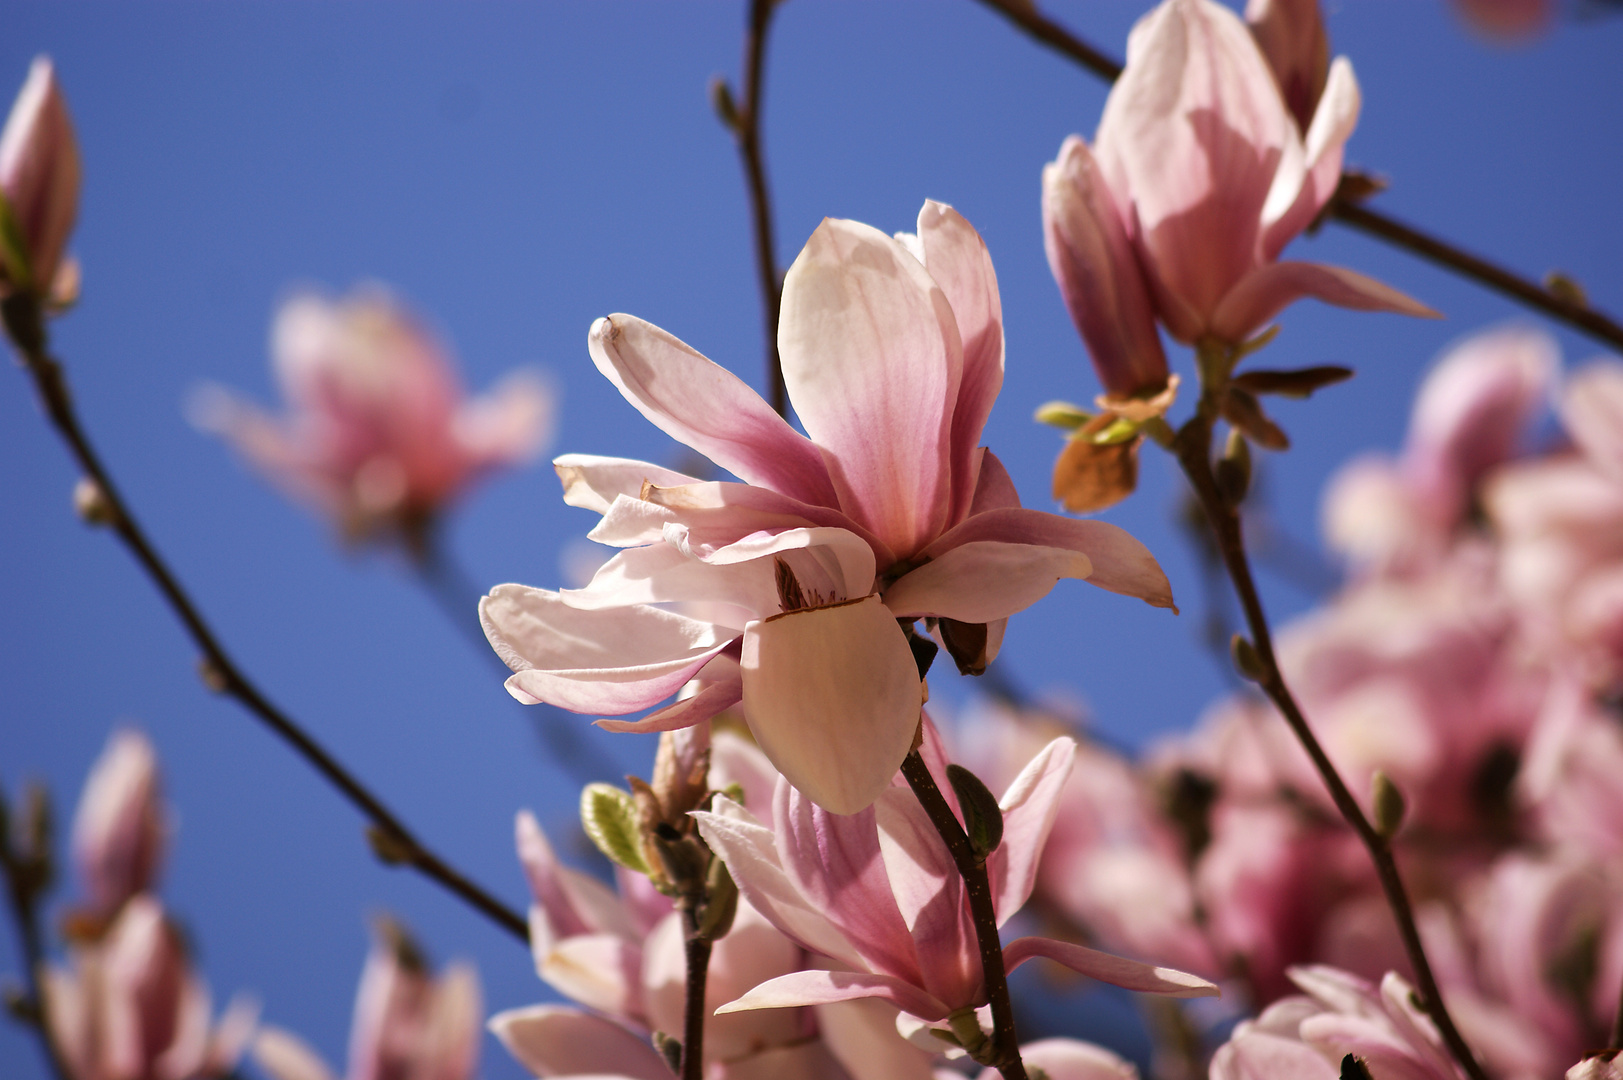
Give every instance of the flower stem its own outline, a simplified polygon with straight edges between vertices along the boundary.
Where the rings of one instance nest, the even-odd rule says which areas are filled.
[[[992,1011],[993,1029],[990,1055],[980,1063],[998,1069],[1006,1080],[1028,1080],[1021,1056],[985,859],[977,858],[963,830],[919,752],[914,749],[904,760],[901,771],[949,850],[962,878],[977,938],[987,996]]]
[[[1226,569],[1240,600],[1260,667],[1257,683],[1274,704],[1308,754],[1343,819],[1356,832],[1369,853],[1416,978],[1421,1005],[1432,1018],[1450,1051],[1472,1080],[1486,1080],[1486,1076],[1455,1025],[1445,1005],[1421,941],[1410,901],[1388,840],[1378,832],[1363,811],[1311,729],[1279,669],[1266,616],[1249,565],[1239,512],[1220,493],[1211,465],[1211,445],[1220,384],[1204,383],[1197,414],[1179,431],[1174,448],[1210,524]]]
[[[1337,197],[1327,206],[1328,217],[1420,257],[1490,289],[1495,290],[1614,347],[1623,349],[1623,325],[1602,313],[1350,199]],[[1122,65],[1060,24],[1045,17],[1030,0],[980,0],[984,4],[1042,44],[1058,52],[1106,82],[1113,82],[1121,75]]]
[[[684,912],[686,973],[681,1080],[702,1080],[704,1072],[703,1061],[703,1045],[707,1012],[705,1005],[708,968],[714,943],[699,934],[694,910],[690,908]]]
[[[76,414],[61,365],[49,355],[42,312],[34,297],[18,292],[5,299],[0,308],[6,331],[34,382],[51,421],[88,478],[95,484],[109,511],[107,522],[151,579],[202,653],[205,679],[212,686],[235,699],[300,755],[370,820],[393,862],[409,865],[434,880],[521,940],[529,940],[526,920],[459,872],[427,847],[343,765],[264,695],[240,670],[134,518],[93,447]]]

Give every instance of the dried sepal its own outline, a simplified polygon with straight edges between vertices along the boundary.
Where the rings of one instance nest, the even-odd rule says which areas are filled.
[[[1318,390],[1351,378],[1354,373],[1352,369],[1332,364],[1292,370],[1253,369],[1234,376],[1230,385],[1252,394],[1275,394],[1295,398],[1306,398]]]
[[[1290,439],[1266,414],[1255,396],[1241,388],[1231,385],[1223,397],[1222,412],[1224,418],[1244,432],[1250,440],[1267,449],[1281,451],[1290,448]]]
[[[1138,474],[1138,451],[1141,438],[1115,444],[1099,445],[1084,437],[1068,440],[1056,463],[1053,476],[1053,495],[1069,512],[1088,513],[1103,510],[1122,500],[1136,489]]]

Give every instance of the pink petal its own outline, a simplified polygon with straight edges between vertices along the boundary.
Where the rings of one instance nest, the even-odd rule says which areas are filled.
[[[914,941],[924,987],[952,1008],[974,1004],[983,997],[983,975],[960,876],[955,863],[928,816],[911,790],[893,787],[882,794],[873,806],[885,868],[895,900]]]
[[[330,1068],[310,1046],[293,1033],[278,1028],[271,1027],[261,1030],[253,1044],[253,1057],[259,1068],[275,1080],[336,1080]]]
[[[1041,177],[1045,252],[1067,309],[1083,340],[1101,383],[1107,392],[1127,397],[1164,386],[1168,370],[1144,274],[1125,231],[1117,204],[1096,162],[1080,137],[1068,136],[1056,161],[1045,166]]]
[[[1318,0],[1249,0],[1245,9],[1245,20],[1274,74],[1287,108],[1302,131],[1309,127],[1316,106],[1325,87],[1329,62],[1329,45]]]
[[[1217,1051],[1210,1066],[1210,1080],[1336,1080],[1339,1074],[1338,1069],[1313,1049],[1296,1040],[1242,1029],[1236,1036]]]
[[[1042,937],[1024,937],[1011,943],[1003,949],[1006,970],[1011,972],[1031,958],[1044,957],[1055,961],[1083,975],[1131,990],[1178,998],[1218,996],[1220,992],[1216,985],[1199,977],[1173,969],[1146,964],[1084,947]]]
[[[537,974],[559,993],[584,1006],[635,1022],[642,1019],[641,997],[642,946],[612,934],[594,934],[572,937],[556,943],[549,953],[537,963]]]
[[[927,271],[947,296],[964,348],[962,374],[952,421],[951,462],[953,477],[953,502],[948,521],[956,521],[964,517],[974,493],[974,458],[982,431],[1004,380],[1004,341],[1000,295],[990,256],[979,233],[953,207],[927,199],[918,217],[917,229]]]
[[[509,692],[525,703],[544,701],[580,712],[626,713],[653,705],[673,693],[733,639],[721,628],[645,605],[602,611],[583,611],[566,604],[557,593],[515,585],[501,585],[480,602],[481,624],[498,655],[516,672],[507,682]]]
[[[817,447],[796,432],[741,380],[666,332],[633,316],[617,314],[595,321],[589,335],[589,349],[597,367],[646,418],[675,439],[690,446],[744,480],[810,503],[835,506],[834,492]]]
[[[49,57],[36,56],[0,135],[0,183],[22,236],[29,264],[25,281],[18,267],[11,275],[14,284],[43,295],[50,289],[76,216],[81,178],[81,162],[70,117]]]
[[[994,541],[972,541],[952,548],[897,580],[884,594],[884,603],[898,617],[936,616],[971,623],[987,623],[1022,611],[1047,595],[1061,578],[1086,579],[1093,568],[1087,556],[1074,550]]]
[[[608,731],[622,733],[629,732],[638,733],[657,732],[687,728],[711,719],[742,700],[742,681],[737,678],[705,683],[697,693],[682,699],[637,721],[622,721],[605,718],[595,721],[596,726]]]
[[[620,1075],[641,1080],[669,1080],[671,1071],[645,1038],[610,1020],[562,1006],[541,1005],[501,1012],[490,1018],[488,1028],[517,1061],[536,1076]]]
[[[551,938],[558,939],[600,931],[620,933],[628,938],[635,935],[617,896],[599,881],[561,864],[540,825],[528,810],[516,814],[515,834],[518,856],[532,895],[545,913]]]
[[[1209,319],[1222,297],[1256,265],[1260,217],[1286,144],[1297,137],[1270,70],[1247,29],[1233,12],[1207,0],[1168,0],[1140,20],[1129,37],[1126,69],[1109,94],[1095,141],[1095,151],[1112,191],[1135,206],[1141,248],[1153,261],[1160,283],[1202,320]]]
[[[111,916],[127,898],[145,890],[153,881],[166,846],[169,824],[161,795],[156,755],[148,738],[138,730],[126,728],[114,731],[86,781],[73,821],[72,848],[74,863],[98,912]]]
[[[1276,260],[1281,250],[1314,220],[1335,193],[1340,183],[1344,146],[1356,126],[1361,106],[1361,94],[1349,61],[1339,56],[1330,67],[1327,83],[1301,147],[1289,147],[1263,212],[1262,256],[1266,261]]]
[[[1211,319],[1211,332],[1223,341],[1242,342],[1290,304],[1307,296],[1338,306],[1362,311],[1387,311],[1421,317],[1440,318],[1439,313],[1400,292],[1355,271],[1315,263],[1283,262],[1260,267],[1240,281],[1221,301]]]
[[[718,1015],[752,1009],[813,1005],[864,998],[880,998],[911,1014],[926,1020],[942,1020],[951,1009],[936,998],[908,982],[890,976],[861,972],[813,971],[797,972],[770,980],[756,987],[740,998],[716,1010]]]
[[[650,463],[627,459],[570,453],[554,459],[553,465],[563,487],[564,502],[568,505],[590,509],[600,514],[606,513],[618,494],[637,499],[647,483],[666,487],[700,483],[698,479]]]
[[[824,955],[849,966],[863,966],[862,958],[842,933],[817,906],[811,904],[781,866],[775,833],[722,795],[715,798],[716,811],[692,813],[707,844],[722,857],[743,897],[778,929],[811,953]]]
[[[899,242],[861,223],[824,219],[785,277],[779,337],[785,379],[794,405],[811,438],[821,447],[841,509],[874,533],[901,558],[915,553],[946,527],[952,496],[951,430],[963,365],[962,346],[948,300],[920,263]]]
[[[913,655],[891,611],[874,595],[836,605],[781,614],[746,626],[742,654],[744,711],[750,727],[763,751],[784,776],[816,803],[836,813],[851,814],[864,809],[889,784],[910,748],[922,704],[922,689]]]
[[[415,1074],[423,1080],[473,1080],[477,1066],[483,1016],[482,995],[477,975],[471,964],[460,962],[448,965],[435,983]]]
[[[506,377],[486,394],[468,400],[459,407],[452,421],[452,432],[476,469],[527,461],[534,457],[548,440],[552,426],[555,395],[538,372],[521,370]]]
[[[1004,840],[987,861],[995,908],[1000,927],[1025,904],[1034,886],[1039,863],[1059,807],[1059,800],[1075,760],[1077,745],[1073,739],[1061,737],[1048,744],[1025,766],[1006,791],[999,803],[1004,815]]]
[[[1008,508],[975,515],[941,537],[924,552],[933,558],[965,543],[987,541],[1065,548],[1085,554],[1093,565],[1088,582],[1112,592],[1139,597],[1153,606],[1175,608],[1167,577],[1146,547],[1124,530],[1104,522],[1072,519],[1036,510]]]
[[[845,1002],[825,1003],[816,1007],[817,1025],[821,1040],[853,1080],[933,1080],[932,1055],[913,1046],[899,1034],[896,1024],[897,1010],[876,999],[853,999]]]
[[[875,535],[837,509],[810,505],[761,487],[725,482],[695,482],[681,486],[652,486],[644,490],[644,498],[652,504],[673,511],[672,520],[680,522],[711,546],[723,546],[754,532],[804,527],[827,527],[844,529],[862,537],[875,552],[875,558],[888,566],[896,557]]]
[[[1105,1048],[1069,1038],[1055,1037],[1021,1045],[1021,1057],[1029,1069],[1040,1069],[1052,1080],[1137,1080],[1139,1074],[1133,1065]],[[977,1080],[998,1080],[996,1070],[986,1070]]]
[[[989,450],[983,450],[977,472],[977,484],[973,501],[969,511],[970,516],[978,515],[993,509],[1020,508],[1020,501],[1017,491],[1006,469],[998,458]]]
[[[707,601],[734,605],[758,619],[775,613],[780,609],[771,561],[726,565],[703,561],[667,543],[624,549],[602,565],[585,588],[560,590],[557,595],[569,607],[585,611],[604,611],[636,605]]]
[[[782,556],[796,573],[803,590],[815,590],[830,599],[855,599],[867,595],[873,588],[876,572],[872,549],[856,534],[844,529],[824,527],[755,534],[721,548],[700,550],[694,548],[691,534],[677,525],[666,530],[666,539],[689,550],[708,565],[726,567],[752,564],[763,572],[773,573],[769,556]],[[779,607],[775,602],[770,609],[775,613]]]
[[[1561,414],[1564,425],[1582,450],[1598,468],[1617,479],[1623,479],[1623,365],[1615,361],[1601,361],[1587,367],[1572,377],[1566,388],[1561,405]]]

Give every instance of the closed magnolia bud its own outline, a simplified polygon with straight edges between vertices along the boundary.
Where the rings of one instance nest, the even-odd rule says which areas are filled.
[[[51,291],[76,214],[81,174],[80,161],[72,125],[49,58],[36,58],[0,136],[0,188],[9,211],[0,222],[0,275],[10,287],[46,297]]]
[[[75,815],[72,834],[72,856],[94,912],[109,917],[130,897],[151,888],[163,856],[167,833],[156,756],[148,739],[139,731],[127,729],[114,732],[87,780]]]
[[[1401,828],[1406,812],[1406,801],[1400,789],[1383,771],[1376,770],[1372,777],[1373,823],[1376,831],[1383,839],[1391,840]]]
[[[1249,681],[1260,682],[1264,678],[1265,670],[1261,658],[1254,645],[1241,634],[1235,633],[1231,639],[1231,657],[1238,673]]]

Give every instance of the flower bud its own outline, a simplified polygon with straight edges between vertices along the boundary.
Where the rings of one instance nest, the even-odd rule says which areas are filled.
[[[983,782],[969,770],[957,764],[948,764],[947,777],[957,797],[965,822],[965,830],[971,848],[978,857],[983,859],[994,851],[1002,841],[1004,830],[1003,814],[996,798]]]
[[[1330,60],[1329,47],[1318,0],[1250,0],[1245,11],[1245,18],[1253,36],[1273,73],[1287,108],[1303,133],[1307,132],[1327,81]]]
[[[0,136],[0,189],[6,205],[0,225],[0,278],[13,289],[28,291],[42,297],[50,295],[76,215],[81,169],[73,128],[49,58],[36,57]]]
[[[1231,655],[1235,668],[1241,676],[1250,681],[1259,682],[1263,679],[1265,672],[1263,663],[1254,645],[1243,635],[1236,633],[1231,637]]]
[[[103,526],[111,524],[115,516],[114,508],[99,484],[89,477],[82,477],[75,486],[73,493],[73,500],[75,512],[86,524],[94,526]]]
[[[591,783],[582,790],[580,811],[583,829],[600,851],[614,863],[639,873],[649,874],[650,868],[644,856],[639,833],[637,812],[631,794],[605,783]]]
[[[72,856],[95,914],[111,916],[128,898],[151,888],[163,856],[167,832],[156,757],[149,740],[137,730],[129,729],[114,732],[87,780],[73,821]]]
[[[1372,777],[1373,824],[1376,831],[1383,839],[1391,840],[1401,828],[1406,812],[1406,801],[1400,789],[1382,770],[1376,770]]]

